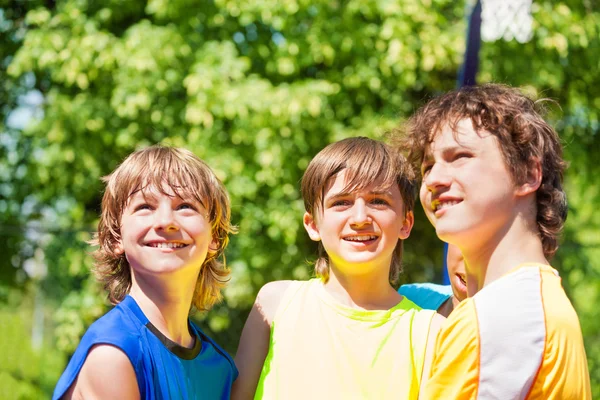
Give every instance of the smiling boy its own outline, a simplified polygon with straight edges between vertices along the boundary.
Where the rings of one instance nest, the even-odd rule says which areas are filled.
[[[114,308],[90,326],[56,386],[53,398],[154,399],[185,398],[227,399],[238,371],[229,355],[201,331],[189,318],[190,307],[206,310],[221,298],[220,291],[228,279],[229,271],[218,260],[228,242],[228,234],[232,233],[229,200],[224,187],[207,165],[187,150],[160,146],[153,146],[131,154],[112,174],[105,178],[106,188],[102,201],[102,213],[98,227],[95,272],[107,291]]]
[[[414,200],[412,173],[404,159],[385,144],[368,138],[358,137],[343,140],[325,147],[310,163],[302,179],[302,192],[306,210],[303,221],[310,238],[319,243],[319,257],[315,265],[316,279],[308,281],[280,281],[267,284],[260,291],[244,328],[236,358],[240,376],[233,388],[233,399],[341,399],[384,398],[417,399],[422,375],[426,376],[436,334],[443,318],[431,311],[422,311],[412,302],[398,294],[392,285],[396,283],[401,269],[402,241],[408,237],[413,224],[412,208]]]
[[[591,399],[589,377],[581,330],[577,316],[562,287],[558,272],[548,264],[557,249],[557,238],[566,218],[567,206],[562,181],[565,164],[558,136],[537,112],[537,104],[515,89],[495,84],[478,87],[468,87],[435,98],[419,110],[407,123],[403,147],[416,167],[420,167],[422,175],[420,199],[426,214],[441,239],[457,246],[465,257],[468,298],[451,314],[438,337],[430,378],[426,385],[425,399]]]

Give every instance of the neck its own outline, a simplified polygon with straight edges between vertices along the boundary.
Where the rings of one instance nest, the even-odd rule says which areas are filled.
[[[525,263],[537,263],[548,264],[543,252],[543,247],[536,228],[531,228],[531,224],[525,223],[521,217],[517,216],[505,230],[482,243],[474,240],[461,250],[464,256],[467,279],[467,289],[469,298],[486,286],[505,275],[519,265]]]
[[[452,310],[456,309],[460,303],[460,300],[454,295],[452,295],[451,297],[452,303],[451,301],[452,306]]]
[[[325,285],[325,289],[337,300],[341,303],[347,306],[360,309],[373,310],[386,310],[395,306],[401,301],[402,297],[389,283],[389,268],[378,269],[386,273],[344,274],[338,269],[331,265],[328,282]]]
[[[180,279],[169,276],[167,280],[160,276],[143,275],[132,273],[132,285],[130,294],[136,301],[148,319],[161,333],[174,342],[184,347],[193,347],[195,339],[191,335],[188,324],[188,318],[196,281],[196,276],[185,279]]]

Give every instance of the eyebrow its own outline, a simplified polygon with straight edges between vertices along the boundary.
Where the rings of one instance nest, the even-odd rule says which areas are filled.
[[[131,194],[127,201],[125,205],[125,209],[130,207],[139,205],[142,203],[151,203],[156,200],[156,196],[149,194],[145,194],[140,190],[133,193]]]
[[[444,156],[464,150],[475,151],[475,148],[464,144],[454,144],[445,147],[436,151],[437,153],[441,153]],[[432,161],[434,157],[429,147],[428,150],[424,152],[423,157],[422,164],[426,161]]]
[[[138,189],[130,194],[129,197],[129,201],[132,201],[137,200],[141,198],[145,200],[146,200],[150,197],[157,197],[149,193],[147,193],[142,189]]]
[[[388,190],[379,190],[377,191],[372,191],[368,192],[368,194],[373,195],[379,195],[392,196],[392,193]]]
[[[325,198],[326,201],[335,200],[335,199],[344,198],[350,197],[354,195],[354,192],[341,192]],[[382,195],[390,197],[392,197],[392,195],[390,191],[382,190],[376,190],[374,191],[370,191],[366,194],[371,195],[380,196]]]
[[[334,199],[343,198],[351,196],[353,194],[350,192],[342,192],[329,196],[325,196],[324,200],[327,201]]]
[[[154,191],[147,191],[140,189],[132,193],[129,197],[130,201],[137,201],[143,199],[143,201],[150,201],[157,200],[158,197],[164,193],[157,193]],[[180,196],[176,194],[172,195],[164,194],[173,199],[177,199],[182,202],[192,203],[197,202],[204,206],[203,202],[196,199],[195,196],[191,195],[188,193],[181,193],[185,196]]]

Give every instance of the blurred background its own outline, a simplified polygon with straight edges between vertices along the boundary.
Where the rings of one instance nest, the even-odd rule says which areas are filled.
[[[465,53],[472,2],[451,0],[388,1],[378,0],[128,0],[0,0],[0,399],[47,399],[86,327],[109,308],[106,297],[90,276],[89,241],[97,224],[102,188],[100,179],[135,149],[159,142],[189,148],[211,165],[231,193],[234,220],[241,232],[232,238],[226,257],[233,274],[224,302],[206,314],[196,313],[193,318],[233,355],[236,351],[239,335],[258,288],[272,279],[309,279],[316,250],[303,230],[299,180],[310,159],[329,142],[356,135],[380,138],[432,96],[454,88]],[[548,117],[561,135],[570,166],[566,178],[570,211],[561,247],[553,262],[579,315],[585,339],[594,395],[600,397],[600,240],[600,163],[600,6],[597,0],[521,1],[524,7],[512,10],[492,10],[484,5],[478,82],[500,82],[522,87],[528,93],[557,100]],[[442,273],[442,246],[417,205],[416,225],[406,244],[403,282],[440,281]]]

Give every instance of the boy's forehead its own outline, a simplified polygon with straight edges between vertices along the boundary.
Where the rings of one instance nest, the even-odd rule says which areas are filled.
[[[425,143],[423,151],[424,158],[431,157],[433,152],[442,152],[449,149],[456,148],[474,148],[479,140],[489,138],[495,136],[483,129],[477,130],[473,125],[471,119],[465,118],[454,123],[448,122],[443,124],[434,132],[432,132],[429,138]]]
[[[129,193],[129,197],[144,197],[156,195],[170,192],[174,195],[173,191],[169,185],[165,183],[161,184],[160,186],[152,182],[144,181],[146,182],[141,181],[131,186]]]
[[[351,174],[347,174],[345,169],[329,178],[323,190],[323,199],[342,194],[350,194],[358,192],[381,193],[389,192],[395,182],[391,181],[385,181],[383,177],[379,176],[372,180],[367,182],[356,179]]]
[[[152,182],[141,182],[136,185],[132,185],[127,200],[128,202],[133,199],[141,197],[144,198],[149,198],[164,195],[171,197],[177,197],[183,199],[192,199],[197,197],[193,191],[183,186],[169,182],[164,181],[159,185]]]

